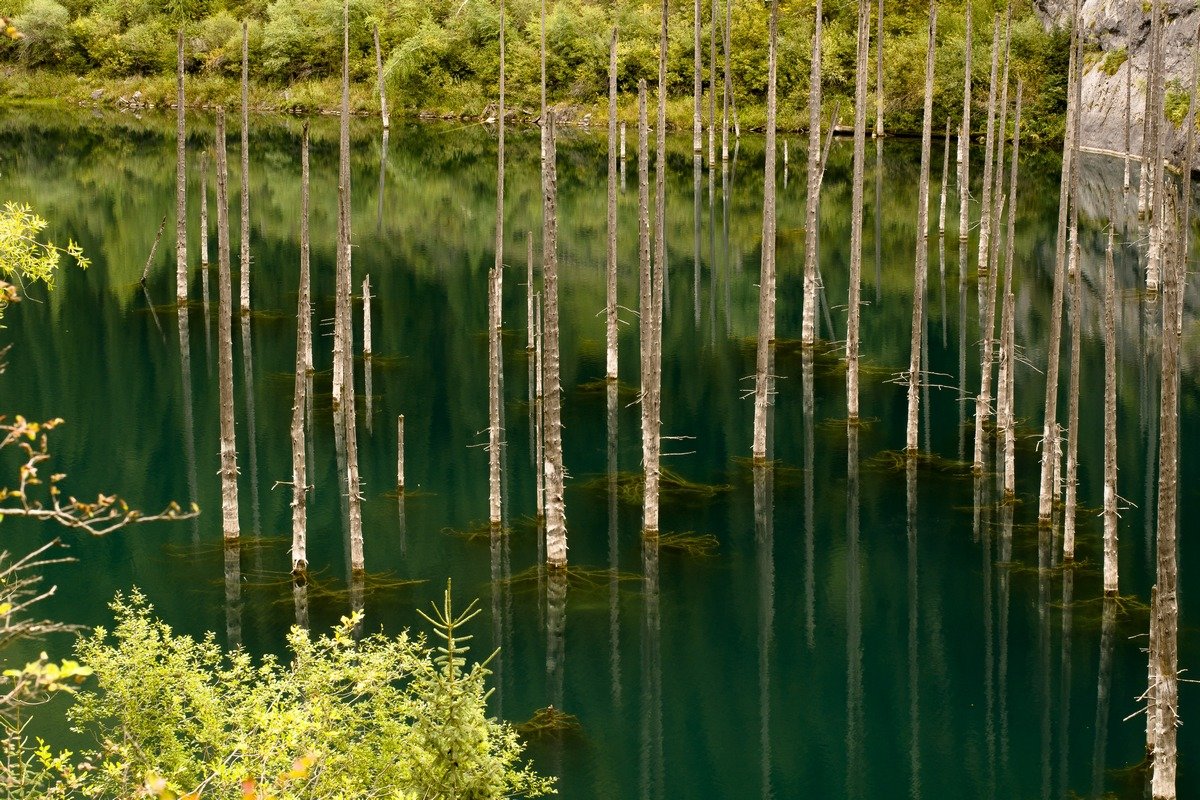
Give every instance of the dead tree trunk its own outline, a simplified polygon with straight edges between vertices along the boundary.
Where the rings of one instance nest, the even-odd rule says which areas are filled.
[[[187,279],[187,261],[186,170],[185,88],[184,83],[184,30],[180,26],[177,39],[177,78],[176,161],[176,294],[178,304],[181,308],[180,313],[187,313],[183,308],[187,301],[188,290]]]
[[[693,75],[693,154],[700,154],[703,148],[702,131],[702,62],[701,49],[702,45],[701,28],[702,7],[701,0],[694,0],[693,7],[693,27],[694,35],[693,54],[694,58]]]
[[[708,143],[708,161],[710,170],[715,169],[715,127],[716,123],[715,108],[716,86],[716,45],[717,15],[718,11],[717,0],[712,0],[710,11],[709,66],[709,78]]]
[[[369,274],[364,276],[362,288],[363,308],[363,354],[364,360],[368,360],[372,357],[371,300]]]
[[[768,405],[771,401],[769,368],[775,335],[776,174],[776,78],[777,74],[776,47],[778,16],[778,0],[771,0],[769,21],[767,115],[764,172],[764,209],[763,214],[759,309],[759,321],[756,354],[754,421],[752,456],[755,463],[762,464],[766,463]]]
[[[948,180],[950,160],[951,122],[948,116],[946,123],[946,128],[944,142],[944,154],[939,205],[939,219],[938,226],[939,236],[944,236],[945,232]]]
[[[645,471],[643,497],[645,519],[649,520],[652,512],[657,515],[657,484],[652,484],[649,468],[653,458],[652,439],[653,428],[651,420],[653,387],[652,346],[654,311],[650,238],[649,207],[649,161],[646,83],[643,79],[639,82],[638,101],[638,187],[639,277],[639,333],[640,349],[642,454]]]
[[[1103,552],[1104,593],[1108,597],[1115,597],[1118,593],[1118,544],[1116,398],[1115,284],[1113,257],[1113,232],[1110,227],[1106,253],[1104,292],[1104,356],[1105,360],[1104,433]]]
[[[545,421],[544,404],[544,376],[542,304],[540,291],[535,298],[535,396],[533,406],[534,417],[533,422],[535,443],[534,445],[536,466],[535,470],[536,520],[540,523],[546,517],[545,483],[545,444],[544,425]],[[544,539],[539,525],[539,542],[544,545]]]
[[[505,98],[505,53],[504,0],[500,0],[499,67],[499,109],[496,194],[497,202],[495,234],[495,258],[489,282],[489,328],[488,332],[489,350],[488,364],[489,374],[489,522],[493,529],[501,527],[503,521],[501,490],[501,402],[502,345],[501,341],[505,195],[505,133],[506,121]]]
[[[236,540],[239,536],[237,469],[234,411],[231,319],[232,295],[230,271],[227,169],[224,110],[218,108],[216,123],[218,266],[218,361],[220,408],[222,503],[223,535],[226,540]]]
[[[1127,35],[1126,45],[1125,108],[1123,175],[1123,191],[1127,193],[1130,188],[1130,153],[1131,149],[1132,107],[1133,41],[1133,12],[1135,5],[1135,0],[1126,0],[1125,30]]]
[[[921,359],[923,340],[928,249],[928,217],[932,121],[933,89],[935,69],[936,3],[931,0],[929,12],[922,133],[922,142],[918,199],[917,238],[915,258],[910,362],[908,383],[907,410],[906,450],[912,456],[918,449],[919,389],[923,367]]]
[[[993,17],[993,33],[988,100],[988,109],[984,158],[981,213],[980,217],[977,262],[977,272],[981,279],[989,273],[988,257],[990,252],[992,180],[993,160],[995,149],[995,133],[998,90],[998,72],[1000,56],[1000,16],[997,12]]]
[[[877,15],[876,70],[876,111],[874,133],[875,138],[884,137],[884,72],[883,63],[884,53],[883,42],[884,0],[878,0]]]
[[[1012,277],[1015,267],[1015,222],[1017,203],[1017,190],[1019,145],[1023,88],[1023,82],[1018,80],[1017,88],[1008,198],[1010,207],[1006,240],[1006,266],[1002,315],[1001,361],[998,388],[1001,400],[998,422],[1004,433],[1004,476],[1003,483],[1004,499],[1009,500],[1015,496],[1015,423],[1014,418],[1015,356],[1015,340],[1014,297],[1012,291]]]
[[[380,107],[382,124],[384,131],[388,131],[390,127],[390,116],[386,96],[385,80],[378,25],[373,28],[373,41],[376,60],[378,89],[380,98]],[[503,36],[503,4],[501,4],[501,36]]]
[[[293,413],[291,432],[293,475],[292,480],[293,491],[292,506],[293,515],[292,571],[295,576],[303,576],[307,569],[306,535],[307,519],[307,474],[304,417],[307,400],[307,377],[311,354],[311,327],[309,225],[309,130],[306,122],[302,134],[301,165],[301,243],[299,293],[297,307],[297,347]]]
[[[242,29],[241,111],[241,193],[240,197],[241,213],[239,266],[240,272],[240,311],[244,314],[250,311],[250,240],[249,217],[249,160],[248,107],[248,24],[243,20]]]
[[[545,162],[547,155],[547,147],[545,139],[547,126],[546,73],[546,7],[545,0],[541,0],[540,7],[540,47],[539,51],[540,63],[540,112],[539,121],[541,137],[541,152],[542,170],[545,170]]]
[[[399,414],[397,421],[397,491],[399,495],[403,496],[405,489],[405,418],[403,414]]]
[[[1068,384],[1068,405],[1064,534],[1064,560],[1069,562],[1074,559],[1076,525],[1078,472],[1079,387],[1080,381],[1082,291],[1080,270],[1077,266],[1068,279],[1070,283],[1071,341]],[[1070,243],[1072,251],[1071,258],[1077,262],[1079,249],[1076,199],[1072,201]],[[1072,193],[1075,197],[1076,173],[1072,174]]]
[[[617,308],[618,296],[617,261],[616,182],[617,176],[616,143],[617,89],[617,52],[618,32],[615,25],[611,34],[609,54],[608,153],[607,198],[606,329],[606,379],[614,383],[618,378],[618,319]]]
[[[1050,524],[1055,487],[1054,475],[1056,466],[1057,408],[1063,300],[1066,268],[1066,240],[1071,174],[1074,168],[1072,143],[1076,112],[1074,83],[1077,71],[1076,54],[1077,26],[1073,23],[1078,18],[1079,0],[1074,0],[1072,14],[1073,32],[1068,85],[1067,135],[1064,140],[1063,167],[1060,182],[1059,212],[1055,256],[1055,274],[1053,283],[1045,391],[1045,401],[1039,503],[1039,525]]]
[[[547,151],[546,167],[543,178],[544,212],[543,251],[545,324],[544,365],[546,390],[545,403],[545,467],[547,562],[552,569],[565,569],[567,562],[567,535],[564,498],[564,472],[561,415],[561,382],[560,378],[557,237],[556,147],[555,118],[552,113],[546,127]]]
[[[732,0],[725,0],[725,22],[723,29],[724,88],[722,98],[723,102],[722,123],[722,163],[727,164],[729,160],[729,132],[732,90],[730,63],[731,36],[730,32]]]
[[[959,213],[959,240],[966,240],[969,236],[969,171],[970,159],[972,64],[973,32],[972,3],[968,2],[965,6],[965,36],[963,109],[958,151],[959,169],[958,182],[960,206]],[[960,270],[966,268],[960,264]]]
[[[1160,0],[1153,0],[1151,11],[1151,36],[1153,41],[1152,56],[1147,86],[1149,130],[1149,146],[1142,149],[1149,149],[1149,184],[1148,188],[1149,240],[1147,253],[1146,292],[1152,296],[1156,295],[1161,286],[1163,253],[1162,228],[1163,149],[1164,95],[1162,87],[1164,62],[1162,36],[1163,19]]]
[[[858,0],[857,56],[853,169],[851,223],[847,350],[847,397],[848,419],[855,423],[859,417],[859,338],[863,195],[863,173],[865,158],[866,107],[867,97],[867,59],[869,51],[869,31],[870,11],[869,0]]]
[[[803,311],[802,324],[802,345],[811,346],[815,343],[819,280],[816,243],[817,235],[819,196],[821,183],[821,114],[822,92],[821,80],[823,23],[822,16],[822,0],[816,0],[810,74],[809,109],[809,138],[807,158],[807,181]]]

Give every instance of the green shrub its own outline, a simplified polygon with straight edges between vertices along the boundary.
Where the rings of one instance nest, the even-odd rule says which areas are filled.
[[[1114,76],[1122,65],[1128,60],[1128,50],[1124,47],[1119,49],[1108,51],[1105,55],[1101,63],[1101,68],[1108,77]]]
[[[69,11],[55,0],[32,0],[14,21],[15,26],[25,37],[21,42],[21,58],[28,66],[58,66],[72,55],[73,45],[69,30]]]

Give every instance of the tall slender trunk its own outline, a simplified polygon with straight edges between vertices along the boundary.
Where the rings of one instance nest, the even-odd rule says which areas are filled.
[[[729,132],[732,90],[730,59],[731,37],[730,33],[732,0],[725,0],[725,17],[723,33],[724,85],[722,96],[722,139],[721,143],[722,163],[726,164],[729,160]]]
[[[1135,4],[1140,4],[1140,0],[1125,0],[1126,11],[1125,22],[1126,39],[1125,86],[1125,114],[1124,137],[1123,180],[1123,191],[1128,193],[1131,179],[1130,164],[1132,116],[1132,78],[1134,65],[1133,58],[1133,13]]]
[[[1002,398],[1001,404],[1002,412],[997,420],[1004,432],[1004,469],[1003,490],[1006,501],[1015,496],[1015,422],[1014,418],[1015,358],[1015,340],[1014,297],[1012,291],[1012,278],[1015,267],[1015,223],[1017,204],[1018,161],[1023,91],[1023,82],[1018,80],[1017,87],[1009,189],[1009,212],[1006,243],[1004,298],[1002,314],[1002,335],[1000,377],[998,390]]]
[[[710,10],[709,61],[709,89],[708,96],[709,100],[708,119],[708,154],[709,170],[714,169],[716,164],[715,137],[716,118],[715,113],[716,83],[716,40],[718,5],[716,0],[712,0]]]
[[[545,161],[547,156],[546,131],[547,127],[546,48],[546,0],[540,0],[540,43],[539,47],[540,69],[540,113],[539,120],[541,136],[541,151],[542,169],[545,169]]]
[[[918,433],[919,389],[923,367],[921,359],[922,353],[928,258],[928,219],[933,93],[935,70],[936,4],[931,0],[929,10],[921,151],[915,260],[909,377],[908,381],[906,449],[909,454],[915,454],[918,448]]]
[[[1197,92],[1200,87],[1200,27],[1193,38],[1191,83],[1189,89],[1189,104],[1185,124],[1186,132],[1184,154],[1180,180],[1182,195],[1182,219],[1180,248],[1182,269],[1176,303],[1179,331],[1183,330],[1183,317],[1187,278],[1186,266],[1190,261],[1191,243],[1192,175],[1195,152],[1195,132],[1198,104]]]
[[[869,0],[858,0],[857,56],[853,169],[851,223],[847,350],[847,404],[849,421],[854,422],[859,419],[859,335],[862,246],[863,177],[865,157],[866,110],[867,94],[867,59],[869,51],[869,33],[870,11]]]
[[[1064,560],[1072,561],[1074,557],[1076,527],[1078,478],[1079,402],[1081,343],[1082,285],[1081,270],[1077,267],[1068,278],[1070,285],[1071,340],[1068,385],[1068,409],[1064,525]],[[1070,240],[1073,260],[1077,260],[1079,247],[1078,239],[1077,200],[1073,200]],[[1075,186],[1076,178],[1073,172],[1072,184],[1072,194],[1077,197]]]
[[[543,239],[545,330],[544,354],[545,392],[545,466],[547,564],[553,568],[565,568],[567,563],[567,535],[564,498],[564,471],[562,438],[559,345],[558,272],[557,246],[556,117],[551,113],[546,128],[547,150],[546,166],[543,177],[544,211]]]
[[[377,81],[380,100],[380,108],[382,124],[384,131],[388,131],[390,127],[390,116],[386,96],[386,87],[378,24],[373,29],[373,39],[377,71]],[[503,30],[503,11],[501,7],[501,27]]]
[[[884,137],[884,34],[884,0],[878,0],[877,11],[876,74],[876,110],[874,132],[874,137]]]
[[[1165,94],[1163,85],[1165,62],[1163,35],[1164,22],[1161,0],[1153,0],[1151,34],[1154,44],[1150,75],[1148,84],[1150,141],[1149,187],[1148,191],[1149,241],[1147,252],[1146,290],[1152,297],[1161,289],[1164,257],[1163,226],[1163,165],[1165,129],[1164,104]]]
[[[612,30],[609,52],[608,143],[607,202],[606,296],[606,379],[615,382],[618,378],[618,320],[617,307],[618,297],[617,258],[616,181],[617,177],[616,144],[617,87],[617,53],[618,31],[615,25]]]
[[[1103,503],[1103,559],[1104,592],[1107,597],[1114,597],[1119,593],[1118,562],[1117,454],[1115,304],[1116,300],[1113,255],[1113,232],[1110,227],[1107,245],[1104,282],[1104,352],[1105,372],[1104,395],[1104,480]]]
[[[364,278],[362,286],[363,316],[363,359],[369,361],[372,355],[371,300],[371,295],[369,277],[368,273]]]
[[[1150,175],[1152,159],[1152,136],[1151,129],[1154,104],[1153,89],[1156,73],[1158,39],[1157,38],[1157,3],[1151,3],[1150,32],[1148,38],[1146,75],[1143,96],[1142,141],[1139,171],[1139,181],[1137,201],[1137,213],[1139,218],[1144,218],[1149,211],[1149,199]],[[1147,9],[1143,3],[1141,9],[1144,14]]]
[[[776,47],[778,16],[778,0],[771,0],[769,21],[767,115],[764,172],[764,207],[763,211],[758,333],[757,337],[753,442],[752,453],[755,463],[765,463],[767,446],[767,420],[771,378],[769,371],[775,331],[776,169],[775,155],[776,145]]]
[[[248,78],[248,24],[243,20],[242,29],[241,109],[241,193],[240,197],[241,213],[239,265],[240,275],[240,311],[244,314],[250,311],[250,240],[249,217],[249,167]]]
[[[986,130],[983,175],[982,197],[977,256],[977,272],[981,278],[989,273],[988,255],[990,251],[992,179],[995,144],[995,132],[998,90],[998,71],[1000,55],[1000,16],[997,12],[993,17],[993,33],[988,100],[987,125]]]
[[[1074,0],[1072,12],[1072,50],[1069,63],[1067,126],[1067,135],[1064,139],[1063,165],[1060,183],[1059,211],[1055,253],[1055,272],[1053,284],[1045,388],[1045,400],[1039,502],[1039,525],[1050,524],[1055,487],[1054,475],[1056,466],[1057,410],[1063,300],[1066,268],[1066,239],[1071,175],[1073,168],[1073,133],[1077,115],[1075,84],[1077,69],[1076,51],[1079,31],[1075,22],[1078,18],[1080,0]]]
[[[959,212],[959,240],[966,240],[969,236],[969,175],[970,157],[972,68],[973,26],[972,3],[968,1],[965,5],[965,39],[963,109],[959,138],[959,148],[958,152],[959,166],[958,184],[960,205]],[[966,267],[960,264],[960,270]]]
[[[641,79],[638,90],[638,223],[639,245],[639,339],[641,387],[641,415],[642,455],[645,472],[643,498],[645,519],[650,519],[652,514],[657,517],[657,484],[651,481],[649,466],[652,462],[653,452],[651,440],[653,428],[651,421],[653,388],[652,345],[654,312],[649,213],[649,159],[646,81]]]
[[[544,330],[542,313],[542,296],[540,292],[535,296],[535,349],[534,353],[535,373],[535,393],[533,405],[533,414],[535,469],[536,520],[540,523],[545,519],[546,513],[545,482],[545,441],[544,428],[545,422],[544,403],[544,361],[543,354]],[[545,540],[539,523],[539,544],[544,546]]]
[[[489,281],[488,295],[489,319],[488,331],[489,351],[488,360],[489,382],[489,522],[494,529],[502,525],[501,459],[501,403],[502,344],[501,340],[505,194],[505,134],[506,120],[505,97],[505,47],[504,0],[500,0],[499,25],[499,108],[496,193],[495,258]]]
[[[216,122],[217,216],[218,240],[218,367],[220,407],[220,468],[222,487],[222,527],[225,540],[236,540],[240,533],[238,509],[237,463],[234,414],[231,319],[232,297],[229,236],[227,169],[224,109],[218,108]]]
[[[693,7],[693,30],[694,34],[693,53],[693,153],[698,154],[702,152],[703,145],[702,134],[702,50],[701,23],[702,11],[701,0],[694,0]]]
[[[181,25],[177,38],[177,100],[176,133],[176,289],[177,302],[181,308],[180,313],[187,313],[182,307],[186,304],[188,292],[187,275],[188,265],[187,261],[186,168],[185,90],[184,83],[184,31]]]
[[[946,220],[947,195],[950,160],[951,122],[947,116],[944,143],[944,155],[939,204],[938,230],[940,236],[944,236]]]
[[[307,569],[306,533],[307,523],[307,473],[304,416],[307,403],[308,363],[311,358],[311,329],[309,224],[309,130],[307,122],[302,131],[301,164],[301,245],[299,287],[297,310],[297,349],[295,369],[295,381],[291,433],[293,476],[292,481],[293,488],[292,509],[293,524],[292,557],[294,575],[303,575]]]
[[[668,2],[663,0],[661,8],[656,132],[654,248],[651,294],[650,411],[649,460],[646,464],[646,487],[644,505],[644,532],[649,535],[657,535],[659,528],[659,500],[661,441],[661,411],[662,331],[667,261],[665,234],[666,176],[666,114],[667,92]]]
[[[818,220],[818,210],[821,181],[821,114],[822,92],[821,80],[823,23],[822,16],[822,0],[816,0],[815,7],[809,94],[809,138],[807,158],[807,185],[805,230],[804,294],[802,324],[802,344],[809,347],[815,343],[819,280],[816,243]]]

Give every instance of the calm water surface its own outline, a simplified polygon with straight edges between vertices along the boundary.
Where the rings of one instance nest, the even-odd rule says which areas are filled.
[[[559,775],[563,798],[1142,796],[1144,723],[1129,716],[1145,683],[1145,612],[1128,603],[1103,636],[1100,569],[1103,357],[1100,325],[1104,226],[1117,213],[1119,430],[1122,593],[1145,600],[1152,578],[1154,473],[1157,462],[1157,311],[1140,296],[1142,239],[1120,193],[1121,165],[1085,158],[1079,565],[1061,570],[1061,531],[1036,529],[1037,466],[1059,166],[1054,152],[1023,151],[1017,222],[1017,399],[1019,504],[1001,508],[994,474],[979,480],[949,463],[971,454],[971,395],[979,389],[978,278],[960,265],[953,197],[946,246],[931,242],[927,332],[932,383],[922,414],[922,446],[948,465],[921,469],[912,488],[884,454],[904,445],[905,390],[891,381],[908,363],[917,166],[915,145],[893,140],[869,150],[864,235],[862,431],[846,433],[844,371],[835,354],[819,353],[808,377],[800,349],[804,184],[800,141],[780,196],[777,387],[770,476],[750,470],[751,400],[762,204],[762,140],[744,140],[728,176],[695,171],[684,139],[670,141],[667,217],[669,269],[663,372],[667,468],[706,490],[664,495],[663,533],[713,534],[720,544],[710,558],[642,547],[639,498],[610,490],[609,469],[638,470],[637,316],[622,311],[621,386],[611,429],[604,375],[604,140],[600,132],[564,132],[559,153],[562,342],[570,563],[588,571],[563,590],[538,577],[526,346],[526,230],[541,231],[536,133],[510,132],[504,285],[505,537],[463,537],[487,516],[486,273],[494,258],[494,133],[477,126],[403,126],[382,147],[376,125],[362,121],[353,130],[354,286],[371,274],[375,359],[358,365],[359,429],[367,564],[366,627],[423,628],[414,608],[438,597],[448,576],[459,602],[480,598],[476,653],[500,646],[493,710],[517,722],[550,703],[579,717],[581,732],[532,740],[528,751],[542,770]],[[75,494],[117,489],[142,508],[195,499],[205,512],[194,522],[143,527],[98,541],[66,536],[77,562],[50,570],[59,590],[44,613],[80,624],[104,624],[113,593],[138,585],[176,630],[240,640],[253,652],[279,651],[295,614],[289,581],[290,495],[290,420],[299,252],[299,127],[294,119],[256,119],[251,146],[252,307],[248,330],[233,325],[243,550],[227,571],[220,534],[214,268],[206,301],[198,254],[199,153],[212,145],[212,118],[192,117],[189,162],[190,307],[182,320],[173,309],[174,230],[169,223],[145,293],[136,285],[163,214],[174,220],[174,119],[8,110],[0,113],[0,199],[26,200],[50,220],[54,239],[76,238],[95,263],[87,273],[67,269],[56,292],[38,291],[6,316],[9,369],[0,381],[3,412],[67,419],[52,444]],[[309,551],[316,578],[308,593],[313,626],[326,627],[350,609],[327,371],[316,374]],[[1181,495],[1181,667],[1200,662],[1199,606],[1190,589],[1191,515],[1197,513],[1197,334],[1189,305],[1183,344]],[[850,145],[835,144],[822,205],[823,340],[845,337]],[[336,214],[336,124],[314,122],[312,235],[316,318],[331,318]],[[631,157],[620,197],[621,303],[636,309],[636,162]],[[1200,795],[1200,740],[1188,724],[1180,732],[1180,797]],[[407,498],[394,494],[397,414],[407,417]],[[18,551],[56,532],[8,520],[4,547]],[[1200,708],[1200,690],[1182,685],[1183,720]],[[328,370],[330,338],[318,336],[317,369]]]

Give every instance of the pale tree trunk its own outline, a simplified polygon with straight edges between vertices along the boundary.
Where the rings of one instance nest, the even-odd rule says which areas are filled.
[[[718,11],[717,0],[712,0],[710,11],[709,66],[709,79],[708,142],[708,161],[710,170],[715,169],[715,128],[716,122],[715,109],[716,87],[716,45],[717,15]]]
[[[1151,20],[1144,91],[1143,98],[1142,144],[1139,171],[1139,181],[1137,201],[1137,216],[1144,219],[1149,209],[1149,194],[1152,153],[1152,139],[1151,128],[1154,105],[1153,88],[1156,71],[1158,41],[1157,36],[1157,3],[1151,3]],[[1140,7],[1145,14],[1145,4]]]
[[[372,355],[371,300],[369,274],[364,276],[362,288],[363,308],[363,354],[364,360],[369,360]]]
[[[496,195],[495,258],[489,282],[489,354],[488,358],[489,380],[489,522],[493,529],[502,526],[501,457],[502,432],[501,427],[501,402],[502,345],[501,341],[505,195],[505,55],[504,0],[500,0],[499,65],[499,110]]]
[[[723,27],[723,34],[724,86],[722,96],[722,138],[721,147],[723,164],[727,164],[729,160],[729,132],[732,90],[730,59],[731,36],[730,32],[732,0],[725,0],[725,23]]]
[[[297,347],[294,398],[291,433],[293,476],[292,515],[293,519],[292,544],[292,573],[302,577],[307,570],[306,534],[307,522],[307,475],[304,415],[307,399],[307,370],[311,352],[310,261],[308,228],[309,218],[309,130],[306,122],[302,135],[301,168],[301,247],[299,289],[297,308]]]
[[[802,344],[809,348],[815,343],[819,280],[816,242],[817,234],[819,198],[821,182],[821,112],[822,94],[821,79],[823,22],[822,17],[822,0],[816,0],[809,94],[809,116],[805,226],[804,294],[802,318]]]
[[[1157,549],[1157,602],[1151,613],[1158,626],[1153,652],[1157,662],[1155,670],[1155,746],[1153,756],[1152,794],[1155,800],[1174,800],[1176,792],[1178,705],[1178,551],[1177,544],[1178,510],[1179,354],[1181,341],[1176,308],[1177,293],[1183,290],[1180,280],[1185,262],[1176,247],[1165,248],[1163,294],[1161,379]]]
[[[877,13],[876,72],[876,110],[874,132],[874,137],[884,137],[884,69],[883,65],[884,49],[883,42],[884,0],[878,0]]]
[[[939,236],[944,236],[946,220],[947,196],[950,160],[951,122],[948,116],[946,124],[944,143],[944,154],[939,205],[939,217],[938,226]]]
[[[405,491],[405,418],[403,414],[399,414],[397,421],[397,491],[399,495],[403,496]]]
[[[863,197],[863,172],[865,157],[866,107],[867,97],[867,59],[869,51],[869,31],[870,11],[869,0],[858,0],[857,56],[853,169],[850,251],[850,277],[849,282],[847,352],[847,399],[848,419],[855,423],[859,417],[859,337]]]
[[[567,535],[564,498],[564,471],[562,437],[559,337],[557,232],[556,146],[555,118],[552,114],[546,127],[547,151],[546,166],[543,177],[544,215],[543,239],[545,330],[544,354],[545,390],[545,472],[547,564],[553,569],[565,569],[567,562]]]
[[[645,471],[643,499],[645,519],[650,519],[651,509],[657,516],[657,493],[652,491],[656,484],[652,485],[649,469],[653,457],[651,440],[653,428],[651,421],[653,388],[652,345],[654,312],[650,240],[649,205],[649,157],[646,83],[640,80],[638,93],[638,217],[639,251],[639,348],[640,353],[642,457]]]
[[[767,113],[764,171],[764,209],[763,213],[759,308],[759,321],[756,352],[755,392],[752,457],[755,463],[765,463],[767,456],[767,421],[771,379],[770,370],[771,353],[775,338],[775,309],[776,193],[776,77],[777,71],[776,52],[778,0],[772,0],[769,19]]]
[[[1162,217],[1163,213],[1163,172],[1164,104],[1164,93],[1162,89],[1164,62],[1162,35],[1163,21],[1162,17],[1161,0],[1153,0],[1151,34],[1154,43],[1147,90],[1150,134],[1149,151],[1149,183],[1148,192],[1149,240],[1147,252],[1146,292],[1153,297],[1161,289],[1163,253],[1164,249]]]
[[[1135,3],[1140,4],[1140,0],[1125,0],[1126,9],[1125,24],[1126,38],[1125,115],[1123,172],[1123,191],[1127,193],[1130,188],[1131,173],[1130,169],[1132,114],[1132,79],[1134,62],[1132,49],[1133,41],[1133,14]]]
[[[242,29],[241,111],[241,184],[240,207],[241,212],[239,268],[240,272],[240,311],[244,314],[250,311],[250,241],[249,218],[249,165],[248,100],[248,24],[243,20]]]
[[[645,465],[646,481],[644,504],[644,534],[657,535],[659,528],[659,499],[661,444],[661,404],[662,330],[664,307],[666,261],[665,221],[667,64],[668,42],[668,1],[662,0],[661,9],[656,132],[654,251],[651,292],[650,383],[649,450],[650,458]]]
[[[208,156],[207,151],[201,151],[200,158],[200,185],[201,199],[199,229],[200,233],[201,289],[205,328],[206,360],[209,375],[211,375],[210,279],[209,272],[209,240],[208,187]]]
[[[546,7],[545,0],[540,1],[540,43],[539,47],[540,67],[540,114],[539,119],[541,138],[541,153],[542,169],[544,172],[547,153],[547,147],[545,139],[547,126],[546,73]]]
[[[1080,248],[1079,241],[1079,171],[1081,124],[1078,117],[1072,132],[1072,169],[1070,183],[1068,278],[1070,283],[1071,339],[1068,385],[1068,437],[1066,459],[1065,515],[1064,524],[1064,560],[1071,561],[1074,557],[1077,503],[1079,398],[1081,343],[1082,281],[1079,265]],[[1074,101],[1077,110],[1081,108],[1081,75],[1076,75]],[[1082,60],[1082,41],[1076,46],[1076,58]]]
[[[187,301],[188,290],[187,277],[187,265],[186,164],[185,94],[184,81],[184,30],[180,26],[177,39],[177,104],[176,127],[176,265],[176,291],[177,301],[181,309],[180,313],[187,313],[183,308]]]
[[[223,533],[225,540],[236,540],[239,536],[237,465],[234,412],[231,321],[232,295],[230,268],[227,169],[224,109],[218,109],[216,123],[218,262],[218,360],[221,445],[220,449]]]
[[[607,204],[606,300],[606,379],[614,383],[618,378],[618,320],[617,307],[618,297],[617,262],[616,181],[617,177],[616,148],[617,82],[617,53],[618,31],[614,25],[611,36],[609,52],[608,145]]]
[[[1113,254],[1113,232],[1110,227],[1106,253],[1104,288],[1104,344],[1105,374],[1104,397],[1104,473],[1103,514],[1104,592],[1107,597],[1114,597],[1119,593],[1118,568],[1117,441],[1115,306],[1116,299]]]
[[[1192,173],[1195,151],[1195,134],[1197,107],[1197,91],[1200,86],[1200,27],[1193,40],[1191,82],[1189,90],[1189,105],[1185,123],[1186,130],[1184,159],[1181,171],[1181,181],[1183,216],[1180,234],[1181,269],[1177,294],[1177,305],[1178,329],[1182,336],[1184,304],[1187,285],[1187,266],[1190,262],[1191,243]]]
[[[1160,622],[1158,618],[1158,587],[1154,584],[1151,589],[1148,646],[1148,682],[1146,694],[1146,754],[1151,767],[1151,779],[1153,775],[1153,764],[1157,745],[1158,727],[1157,697],[1158,685],[1157,671],[1158,667],[1157,642]]]
[[[693,86],[693,154],[700,154],[703,148],[702,131],[702,50],[701,23],[702,11],[701,0],[694,0],[693,17],[694,44],[693,49],[694,62],[693,73],[694,77]]]
[[[908,384],[907,409],[906,450],[909,454],[915,454],[918,448],[919,389],[923,367],[921,359],[923,342],[924,314],[928,259],[928,219],[933,93],[935,70],[936,4],[931,0],[929,12],[919,187],[918,194],[917,238],[915,258],[910,360]]]
[[[386,88],[378,25],[373,28],[373,41],[376,60],[378,89],[380,98],[381,119],[384,132],[390,129],[390,116],[386,96]],[[503,11],[501,7],[501,36],[503,36]]]
[[[1073,134],[1076,111],[1074,84],[1077,69],[1076,54],[1077,26],[1073,22],[1078,18],[1079,0],[1074,0],[1072,15],[1073,29],[1068,88],[1067,135],[1064,139],[1063,165],[1060,186],[1058,225],[1055,252],[1055,272],[1053,284],[1045,386],[1045,400],[1039,500],[1039,525],[1050,524],[1055,487],[1057,423],[1057,408],[1063,302],[1066,267],[1066,240],[1071,174],[1073,167]]]
[[[998,385],[1002,411],[997,420],[1004,433],[1004,467],[1003,490],[1005,500],[1011,500],[1015,495],[1015,422],[1014,418],[1015,358],[1015,336],[1014,297],[1012,291],[1012,276],[1015,269],[1015,223],[1017,204],[1018,164],[1022,103],[1023,95],[1023,82],[1018,79],[1017,88],[1008,198],[1010,210],[1007,224],[1004,296],[1001,327],[1002,333],[1000,377]]]
[[[533,354],[535,350],[535,311],[534,270],[533,238],[532,231],[527,231],[526,241],[527,249],[527,345],[526,349],[529,354]],[[532,401],[532,391],[529,397]],[[532,389],[532,380],[530,387]]]
[[[964,96],[958,155],[959,165],[958,183],[960,204],[959,215],[959,240],[966,240],[969,236],[969,173],[970,157],[972,66],[973,27],[972,3],[968,1],[965,6]],[[960,270],[965,269],[964,265],[960,265]]]
[[[544,458],[545,441],[544,428],[545,420],[543,337],[541,292],[536,294],[535,317],[535,395],[533,407],[534,418],[533,422],[535,443],[534,447],[536,464],[535,473],[536,519],[540,522],[545,519],[546,510]],[[544,537],[541,533],[539,524],[539,543],[544,545]]]
[[[998,81],[998,72],[1000,56],[1000,15],[996,12],[993,16],[993,33],[988,100],[988,107],[984,157],[981,212],[979,227],[977,262],[977,272],[981,278],[989,273],[988,256],[990,252],[992,181],[997,103]]]

